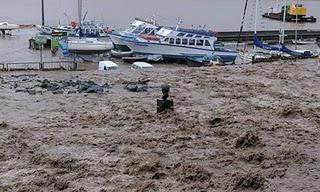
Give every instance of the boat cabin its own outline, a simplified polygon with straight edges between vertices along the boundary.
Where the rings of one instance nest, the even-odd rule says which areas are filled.
[[[180,46],[194,47],[208,49],[213,49],[214,45],[214,43],[217,39],[216,37],[199,34],[183,32],[179,31],[175,31],[168,29],[163,28],[158,31],[157,35],[158,35],[163,38],[161,38],[162,43],[166,44],[170,44]]]
[[[157,33],[158,26],[155,25],[155,23],[153,23],[139,19],[135,19],[137,20],[133,21],[125,31],[127,33],[138,34],[142,34],[155,35],[156,31]]]

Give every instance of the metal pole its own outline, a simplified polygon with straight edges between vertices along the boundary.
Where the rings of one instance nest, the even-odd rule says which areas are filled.
[[[43,70],[43,56],[42,52],[43,48],[43,44],[41,44],[40,47],[40,70]]]
[[[283,17],[283,22],[282,35],[282,39],[281,43],[284,44],[285,29],[286,14],[287,12],[287,7],[286,3],[287,5],[287,0],[284,0],[284,4]]]
[[[296,23],[295,38],[295,50],[297,50],[297,36],[298,36],[297,32],[298,28],[297,30],[298,24],[298,13],[296,12],[298,12],[297,8],[298,2],[298,0],[296,0],[295,10],[296,16]]]
[[[255,36],[257,33],[257,22],[258,8],[258,0],[255,0],[255,16],[254,31]],[[254,44],[254,53],[256,51],[256,47]]]
[[[44,0],[41,0],[41,4],[42,16],[42,26],[46,25],[45,24],[44,15]]]

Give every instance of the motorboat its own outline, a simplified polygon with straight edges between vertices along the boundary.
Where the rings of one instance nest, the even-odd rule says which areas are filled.
[[[116,49],[122,51],[131,51],[130,49],[123,40],[123,39],[127,39],[131,40],[141,34],[153,35],[162,27],[157,26],[155,21],[150,21],[138,18],[134,18],[136,19],[131,23],[130,24],[126,30],[119,32],[113,32],[109,35]]]
[[[127,38],[122,39],[126,44],[135,54],[140,55],[161,55],[165,59],[185,59],[188,57],[203,57],[207,55],[215,55],[220,57],[224,63],[229,64],[234,63],[237,56],[237,52],[229,49],[225,49],[221,46],[217,47],[214,45],[217,39],[212,33],[194,30],[186,32],[178,30],[180,28],[174,29],[176,30],[163,27],[154,35],[141,34],[135,38],[131,39]]]
[[[98,39],[94,38],[79,38],[81,39],[73,40],[69,40],[68,43],[68,48],[69,52],[73,53],[88,54],[97,54],[106,52],[112,49],[113,47],[113,46],[112,42],[104,41],[99,41]]]
[[[0,22],[0,30],[4,35],[6,30],[9,31],[17,29],[19,29],[19,25],[13,24],[11,24],[7,22]]]
[[[92,38],[96,38],[100,39],[101,38],[105,38],[109,37],[109,34],[111,30],[106,29],[102,24],[97,24],[96,22],[92,21],[82,21],[79,27],[76,28],[73,32],[69,34],[69,37],[79,37]]]
[[[315,17],[311,16],[307,16],[307,8],[305,7],[301,4],[289,4],[291,5],[287,6],[286,5],[281,8],[281,12],[273,13],[275,12],[270,12],[263,14],[263,17],[271,19],[278,20],[282,21],[284,17],[283,17],[285,14],[285,21],[290,22],[300,22],[304,23],[305,22],[309,22],[313,23],[316,22],[317,19]]]

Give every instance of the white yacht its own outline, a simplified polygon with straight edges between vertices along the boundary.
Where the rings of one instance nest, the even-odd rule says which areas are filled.
[[[114,45],[115,49],[122,51],[131,51],[130,49],[123,40],[126,39],[132,40],[136,37],[141,34],[155,35],[158,29],[162,27],[158,27],[154,21],[149,21],[137,18],[135,18],[135,19],[129,26],[126,30],[116,33],[118,32],[113,32],[109,35]]]
[[[13,24],[11,24],[7,22],[0,22],[0,30],[4,35],[6,30],[9,31],[17,29],[19,29],[19,25]]]
[[[170,58],[177,59],[184,59],[192,57],[203,57],[209,55],[214,55],[220,57],[224,63],[233,64],[235,61],[237,54],[235,51],[214,46],[217,39],[212,32],[208,31],[198,30],[188,30],[178,29],[162,28],[154,34],[156,35],[142,34],[134,38],[124,38],[120,39],[136,54],[149,55],[162,55],[165,60]]]

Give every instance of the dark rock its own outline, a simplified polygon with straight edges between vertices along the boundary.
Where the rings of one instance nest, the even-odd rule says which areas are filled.
[[[137,92],[138,88],[138,86],[137,85],[129,84],[124,87],[129,91],[133,92]]]
[[[54,94],[63,94],[65,92],[62,90],[56,90],[51,92]]]
[[[68,91],[68,94],[76,94],[78,92],[74,90],[72,91]]]
[[[103,93],[104,91],[104,89],[98,85],[93,85],[89,87],[86,91],[86,93]]]

